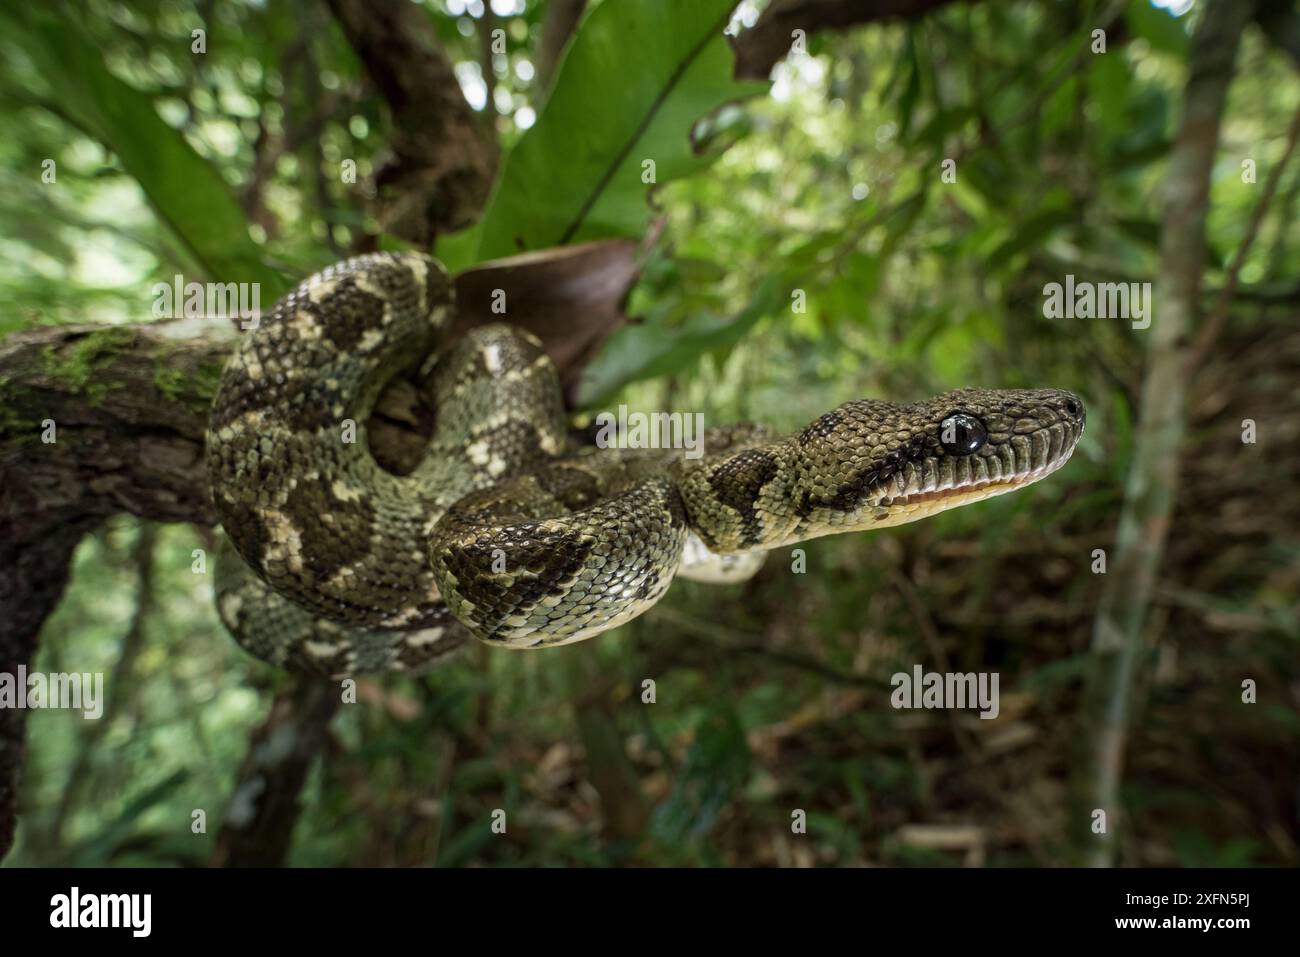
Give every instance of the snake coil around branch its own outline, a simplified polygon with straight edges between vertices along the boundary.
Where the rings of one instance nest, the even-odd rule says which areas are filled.
[[[470,635],[503,647],[528,648],[568,643],[598,634],[640,615],[663,596],[678,573],[708,581],[737,581],[754,573],[768,550],[824,535],[893,526],[1023,487],[1055,471],[1068,460],[1084,429],[1085,411],[1077,396],[1061,390],[957,390],[912,405],[868,400],[849,401],[788,436],[752,424],[709,429],[699,459],[668,450],[578,448],[570,444],[556,371],[535,337],[506,325],[479,326],[456,343],[444,342],[452,310],[451,282],[439,262],[419,254],[372,254],[338,263],[310,277],[275,305],[230,357],[211,411],[206,456],[214,502],[229,543],[218,562],[217,605],[224,623],[246,649],[278,666],[327,676],[428,668],[454,652]],[[417,367],[428,374],[438,422],[426,452],[412,473],[399,477],[382,469],[370,453],[364,426],[384,385]]]

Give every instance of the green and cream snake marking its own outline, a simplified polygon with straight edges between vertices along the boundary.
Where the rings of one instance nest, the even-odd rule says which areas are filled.
[[[452,306],[451,284],[440,263],[419,254],[373,254],[338,263],[302,282],[247,334],[226,366],[211,414],[206,453],[213,498],[229,543],[218,564],[217,603],[223,621],[247,650],[281,667],[328,676],[427,668],[454,652],[469,635],[510,648],[557,645],[592,636],[638,616],[661,598],[677,573],[707,581],[737,581],[755,572],[767,550],[829,534],[893,526],[1026,486],[1065,464],[1084,429],[1084,406],[1072,393],[1054,390],[960,390],[908,405],[872,400],[850,401],[786,437],[752,424],[710,429],[702,458],[687,460],[680,451],[579,448],[570,444],[556,372],[535,338],[505,325],[481,326],[456,343],[444,343]],[[438,415],[433,439],[415,472],[399,478],[381,468],[369,452],[365,422],[388,381],[418,366],[428,376]]]

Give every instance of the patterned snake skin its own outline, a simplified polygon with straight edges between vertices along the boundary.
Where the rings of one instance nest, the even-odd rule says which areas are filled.
[[[419,254],[373,254],[341,262],[307,279],[265,316],[228,361],[211,413],[206,455],[215,504],[229,541],[218,563],[217,606],[227,627],[248,651],[284,668],[321,675],[427,669],[456,651],[469,635],[510,648],[556,645],[590,637],[639,615],[661,598],[677,573],[707,581],[739,581],[756,571],[766,550],[829,534],[893,526],[1023,487],[1051,473],[1067,461],[1084,429],[1084,407],[1075,395],[1057,390],[960,390],[908,406],[873,400],[848,402],[787,437],[750,424],[708,430],[703,457],[690,461],[675,451],[571,448],[556,372],[534,337],[505,325],[483,326],[440,352],[451,311],[451,284],[440,263]],[[400,478],[382,469],[369,453],[365,423],[384,385],[416,366],[430,374],[438,421],[429,448],[414,472]]]

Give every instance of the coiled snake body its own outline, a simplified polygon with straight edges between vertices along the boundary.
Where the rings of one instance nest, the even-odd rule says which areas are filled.
[[[571,448],[556,373],[536,338],[502,324],[477,328],[455,344],[442,343],[453,299],[449,279],[436,260],[417,254],[372,254],[338,263],[302,282],[246,335],[225,369],[211,413],[206,456],[216,509],[231,545],[218,562],[217,603],[222,620],[246,649],[284,668],[325,675],[428,668],[474,636],[507,647],[538,647],[587,638],[638,616],[662,596],[677,573],[706,580],[737,580],[755,572],[767,550],[827,534],[892,526],[1022,487],[1065,463],[1084,429],[1084,407],[1072,393],[1054,390],[959,390],[908,406],[873,400],[850,401],[787,437],[750,425],[710,429],[703,457],[691,461],[671,451]],[[437,428],[419,467],[403,478],[382,470],[367,449],[365,423],[384,385],[432,355]]]

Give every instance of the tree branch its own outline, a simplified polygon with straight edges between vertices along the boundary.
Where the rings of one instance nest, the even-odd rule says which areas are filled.
[[[1260,226],[1281,182],[1282,173],[1294,152],[1300,137],[1300,107],[1293,116],[1283,153],[1271,171],[1262,194],[1252,212],[1244,236],[1231,261],[1223,288],[1219,291],[1209,318],[1203,324],[1187,359],[1186,373],[1189,377],[1202,365],[1226,324],[1231,303],[1238,290],[1239,275],[1246,258],[1256,239]]]
[[[328,0],[332,12],[391,112],[393,159],[376,173],[375,181],[380,193],[380,221],[384,231],[395,234],[428,249],[438,234],[465,227],[474,221],[486,201],[497,167],[497,147],[490,128],[478,120],[463,96],[452,64],[438,42],[428,14],[408,0]]]
[[[1297,10],[1293,0],[1260,0],[1256,5],[1256,20],[1266,39],[1289,57],[1295,66],[1300,67],[1300,10]]]
[[[773,0],[753,27],[743,32],[732,41],[736,56],[735,75],[738,79],[766,79],[774,65],[790,51],[794,30],[801,30],[810,35],[824,29],[840,31],[864,24],[892,20],[916,20],[954,0]]]
[[[217,838],[212,865],[230,867],[271,867],[284,865],[300,809],[299,795],[311,766],[325,742],[328,726],[342,699],[338,683],[302,678],[276,696],[267,719],[252,736],[249,752],[237,776],[230,803]]]

